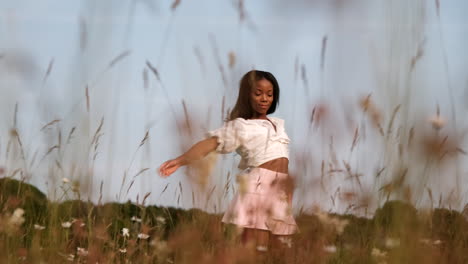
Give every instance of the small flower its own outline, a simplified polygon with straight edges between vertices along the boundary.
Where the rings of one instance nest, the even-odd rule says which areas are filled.
[[[129,235],[129,229],[127,228],[122,228],[122,235],[125,237],[129,237],[130,233]]]
[[[268,250],[269,249],[265,246],[257,246],[256,249],[257,251],[262,252],[267,252]]]
[[[335,253],[337,250],[336,246],[332,245],[327,245],[329,246],[324,246],[323,249],[325,252],[331,253]]]
[[[378,248],[373,248],[372,251],[372,253],[371,253],[373,257],[380,258],[386,257],[387,256],[387,252],[379,250]]]
[[[77,247],[77,255],[83,257],[87,256],[88,255],[88,251],[86,249],[79,247]]]
[[[161,224],[165,224],[166,221],[164,217],[158,216],[157,215],[156,220],[157,222]]]
[[[140,239],[141,239],[145,240],[149,238],[149,235],[143,233],[139,233],[137,237]]]
[[[69,183],[70,181],[68,178],[64,177],[63,179],[62,177],[62,182],[65,183]]]
[[[342,234],[345,228],[349,223],[349,221],[345,219],[343,220],[338,219],[340,218],[333,217],[317,208],[317,210],[315,213],[321,223],[332,227],[336,230],[338,234]]]
[[[25,220],[23,216],[24,214],[24,210],[21,208],[17,208],[13,213],[13,214],[9,220],[9,223],[14,226],[21,226],[24,222]]]
[[[284,244],[289,248],[292,248],[292,239],[288,237],[286,237],[280,236],[279,239],[280,242]]]
[[[440,240],[435,240],[433,243],[433,245],[438,245],[442,244],[442,241]]]
[[[140,218],[135,217],[137,216],[132,216],[131,219],[131,221],[141,223],[142,221],[142,219]]]
[[[74,261],[75,255],[71,254],[70,253],[67,257],[67,260],[70,261]]]
[[[388,238],[385,241],[385,246],[388,248],[394,248],[400,246],[400,240],[397,238],[398,239]]]
[[[18,259],[23,262],[26,261],[28,254],[28,250],[25,248],[18,248],[17,251]]]
[[[127,249],[125,248],[121,249],[119,249],[119,252],[124,253],[128,252],[127,251]]]
[[[39,230],[44,230],[45,228],[45,226],[42,226],[38,224],[34,224],[34,229]]]
[[[64,228],[70,228],[72,224],[73,223],[68,221],[66,222],[61,223],[61,226]]]

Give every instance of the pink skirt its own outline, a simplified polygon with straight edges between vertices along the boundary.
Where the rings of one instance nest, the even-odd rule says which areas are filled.
[[[238,175],[237,180],[239,189],[237,193],[234,197],[223,217],[222,222],[227,223],[234,224],[240,227],[267,230],[276,235],[291,235],[297,231],[297,225],[293,217],[292,212],[291,203],[286,191],[286,182],[291,180],[288,174],[275,172],[267,169],[259,168],[253,168],[242,174]]]

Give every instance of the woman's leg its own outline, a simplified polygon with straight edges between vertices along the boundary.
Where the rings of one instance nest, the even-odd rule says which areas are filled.
[[[242,242],[245,246],[250,247],[254,247],[256,252],[257,252],[256,257],[258,258],[255,260],[259,263],[266,263],[267,257],[269,253],[269,249],[268,247],[269,243],[270,235],[269,231],[249,228],[245,228],[242,235]]]
[[[270,235],[269,231],[265,230],[258,230],[257,228],[256,232],[257,240],[257,250],[268,250]]]
[[[242,233],[241,236],[241,241],[243,245],[254,244],[255,242],[255,238],[254,234],[253,229],[248,228],[244,228]]]
[[[242,237],[242,243],[245,245],[252,244],[260,251],[265,250],[265,252],[268,248],[270,237],[270,235],[269,231],[265,230],[255,229],[250,228],[246,228],[243,230]]]

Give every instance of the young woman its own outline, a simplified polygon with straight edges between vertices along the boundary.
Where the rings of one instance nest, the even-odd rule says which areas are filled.
[[[212,151],[227,153],[235,151],[242,157],[239,167],[243,171],[237,178],[239,185],[238,191],[223,217],[222,222],[233,224],[243,228],[242,240],[245,244],[254,243],[259,251],[267,251],[269,243],[275,247],[280,246],[283,240],[297,231],[297,226],[291,212],[291,207],[293,188],[292,180],[288,174],[288,147],[289,139],[285,131],[284,120],[266,116],[269,114],[274,113],[278,105],[280,92],[277,80],[270,72],[254,70],[245,74],[241,80],[238,100],[230,115],[228,121],[219,129],[208,132],[208,137],[192,146],[187,152],[177,158],[164,162],[159,169],[160,175],[166,177],[175,172],[178,168],[191,162],[202,158]]]

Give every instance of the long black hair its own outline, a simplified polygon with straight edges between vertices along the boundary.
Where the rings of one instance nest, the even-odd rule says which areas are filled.
[[[253,70],[246,73],[242,78],[240,82],[239,95],[236,103],[234,107],[229,116],[228,120],[232,120],[238,118],[250,119],[254,114],[250,101],[250,94],[257,81],[264,79],[268,80],[272,84],[273,88],[273,101],[270,107],[267,112],[267,114],[274,113],[279,103],[279,99],[280,91],[278,83],[274,75],[269,72],[256,70]]]

